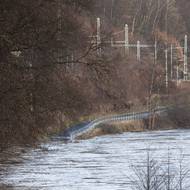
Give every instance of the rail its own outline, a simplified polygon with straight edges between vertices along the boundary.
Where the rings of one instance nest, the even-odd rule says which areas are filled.
[[[151,112],[147,111],[143,112],[136,112],[125,114],[109,116],[102,117],[89,122],[77,128],[78,129],[74,128],[68,129],[64,135],[64,139],[67,140],[73,140],[77,137],[93,129],[99,125],[102,124],[115,122],[128,121],[135,121],[144,119],[148,119],[150,117],[155,114],[160,115],[164,114],[167,110],[168,109],[164,107],[160,107]]]

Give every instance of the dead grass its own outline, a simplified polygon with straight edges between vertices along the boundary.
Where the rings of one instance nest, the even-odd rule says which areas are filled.
[[[109,124],[103,124],[92,130],[78,137],[78,139],[86,139],[93,138],[93,137],[106,135],[113,134],[120,134],[126,132],[141,132],[146,130],[144,123],[144,121],[132,121],[128,122],[113,123]]]
[[[83,139],[83,140],[92,138],[98,136],[108,135],[115,134],[121,134],[127,132],[140,132],[149,131],[147,127],[148,125],[148,120],[142,120],[140,121],[132,121],[116,123],[107,124],[103,124],[88,132],[78,137],[78,139]],[[162,117],[164,118],[156,118],[156,121],[155,126],[153,130],[164,130],[177,129],[178,127],[174,121],[167,117]]]

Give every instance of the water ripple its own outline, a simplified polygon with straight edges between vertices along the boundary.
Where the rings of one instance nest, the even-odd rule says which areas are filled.
[[[131,185],[129,178],[133,173],[131,167],[133,165],[137,165],[141,166],[146,158],[147,152],[147,148],[151,149],[153,157],[164,164],[167,159],[169,149],[171,158],[171,162],[177,164],[176,160],[179,159],[180,153],[183,149],[184,155],[184,163],[186,166],[190,166],[190,130],[174,130],[172,131],[163,131],[139,133],[127,133],[119,135],[113,135],[101,137],[97,137],[93,139],[84,141],[79,141],[76,143],[65,144],[58,138],[46,144],[42,144],[40,148],[27,150],[22,157],[22,161],[16,161],[12,162],[8,160],[2,161],[0,164],[1,169],[0,174],[2,183],[17,190],[61,190],[103,190],[107,189],[112,190],[131,190]],[[7,166],[10,170],[6,170]]]

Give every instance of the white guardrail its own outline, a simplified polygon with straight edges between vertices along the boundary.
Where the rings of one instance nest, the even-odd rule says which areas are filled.
[[[136,112],[131,113],[118,115],[112,116],[107,116],[100,118],[97,119],[92,121],[87,124],[82,126],[77,129],[72,129],[68,130],[65,136],[64,137],[65,140],[71,140],[71,141],[75,139],[76,137],[81,135],[93,129],[99,125],[102,124],[114,122],[128,121],[139,120],[146,119],[150,117],[151,115],[155,114],[160,115],[164,114],[167,110],[167,108],[165,107],[160,107],[151,112],[151,113],[147,111],[143,112],[139,112],[135,113]]]

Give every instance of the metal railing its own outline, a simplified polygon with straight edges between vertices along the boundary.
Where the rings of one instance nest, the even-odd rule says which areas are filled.
[[[150,117],[155,114],[157,115],[161,115],[165,113],[167,110],[167,108],[163,107],[158,107],[160,108],[156,108],[154,111],[150,112],[147,111],[143,112],[136,112],[125,114],[109,116],[107,116],[100,118],[94,120],[85,125],[80,128],[76,129],[71,129],[71,130],[67,132],[67,136],[65,136],[65,139],[70,140],[72,140],[76,138],[76,137],[81,135],[93,129],[99,125],[102,124],[115,122],[128,121],[135,121],[144,119],[148,119]]]

